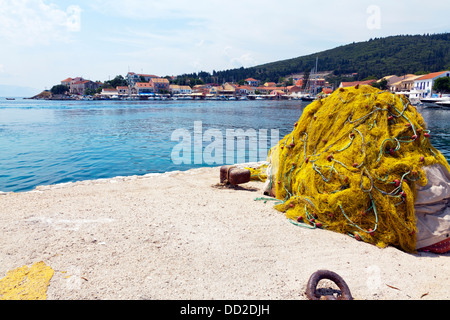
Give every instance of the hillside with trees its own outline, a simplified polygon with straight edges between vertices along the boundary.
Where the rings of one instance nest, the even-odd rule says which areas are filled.
[[[206,82],[213,82],[220,83],[230,81],[237,81],[251,77],[263,81],[276,82],[293,74],[308,72],[315,66],[316,58],[318,59],[318,71],[332,71],[329,81],[340,81],[344,79],[359,80],[370,78],[381,78],[388,75],[420,74],[450,69],[450,33],[420,35],[403,35],[371,39],[364,42],[354,43],[309,55],[247,68],[242,68],[213,72],[214,73],[203,72],[180,76],[180,78],[199,78]],[[352,77],[347,76],[356,74]]]

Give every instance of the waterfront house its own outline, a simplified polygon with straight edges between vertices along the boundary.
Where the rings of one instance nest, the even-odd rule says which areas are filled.
[[[236,96],[237,95],[254,95],[256,87],[255,87],[248,85],[244,85],[242,86],[237,86],[235,89]]]
[[[69,86],[68,84],[70,94],[81,94],[77,92],[81,89],[79,89],[74,87],[79,87],[80,83],[86,80],[81,77],[77,77],[75,78],[69,78],[65,80],[63,80],[67,83],[68,80],[70,79],[70,81]]]
[[[154,93],[153,86],[148,82],[137,82],[134,87],[136,90],[136,94],[141,95],[147,95],[152,94]]]
[[[169,87],[169,91],[170,91],[172,95],[180,95],[178,94],[187,95],[192,94],[192,90],[190,86],[184,85],[170,85]]]
[[[169,90],[172,95],[176,95],[181,93],[180,86],[178,85],[170,85],[169,88]]]
[[[260,81],[253,78],[248,78],[244,80],[246,81],[245,82],[249,85],[247,86],[253,87],[257,87],[259,85]]]
[[[287,88],[287,92],[290,94],[298,94],[302,92],[303,90],[301,86],[295,85],[293,86],[288,86]]]
[[[192,90],[190,86],[185,85],[181,85],[183,86],[180,86],[180,94],[182,94],[187,95],[192,94]]]
[[[433,87],[436,80],[443,77],[450,77],[450,71],[443,71],[439,72],[436,72],[421,76],[415,80],[414,81],[414,86],[415,92],[413,97],[411,98],[431,98],[433,94]]]
[[[214,86],[213,84],[209,90],[209,94],[212,95],[218,95],[219,93],[219,88],[218,86]]]
[[[226,95],[228,96],[233,95],[234,97],[236,90],[236,89],[235,85],[229,83],[225,83],[221,87],[220,86],[218,91],[220,95]]]
[[[169,92],[169,88],[170,84],[168,79],[164,78],[151,78],[149,82],[149,83],[153,88],[153,92],[158,93],[162,92],[165,93]]]
[[[70,90],[70,86],[73,79],[72,78],[68,78],[66,79],[61,81],[61,85],[63,85],[69,88]]]
[[[130,88],[127,86],[117,86],[116,89],[119,96],[129,96],[130,94]]]
[[[81,78],[83,80],[77,81],[72,81],[70,87],[70,93],[73,94],[80,95],[84,95],[86,90],[88,89],[97,90],[100,86],[102,84],[88,80],[85,80]]]
[[[389,86],[389,90],[392,92],[409,92],[413,89],[415,80],[421,77],[413,74],[407,74],[403,76],[402,76],[398,82],[393,83]]]

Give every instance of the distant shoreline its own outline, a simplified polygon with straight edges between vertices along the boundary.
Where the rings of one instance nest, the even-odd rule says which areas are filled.
[[[238,96],[223,96],[201,97],[192,96],[182,97],[172,97],[169,95],[156,95],[154,96],[123,97],[117,98],[110,98],[72,97],[49,97],[45,98],[41,97],[23,97],[23,99],[28,100],[60,101],[83,101],[81,102],[90,101],[179,101],[226,101],[238,101],[271,100],[277,101],[288,100],[301,100],[301,96],[291,95],[280,96],[266,95]]]

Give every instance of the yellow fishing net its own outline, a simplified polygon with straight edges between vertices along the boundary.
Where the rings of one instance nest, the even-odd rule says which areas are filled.
[[[269,153],[269,173],[266,166],[251,170],[253,179],[262,181],[269,179],[271,194],[280,201],[274,207],[283,212],[294,224],[311,228],[319,227],[346,234],[381,247],[391,245],[408,252],[416,251],[416,221],[414,205],[417,194],[415,184],[425,185],[427,181],[422,167],[439,163],[450,170],[449,165],[444,156],[432,146],[429,140],[430,135],[423,118],[407,98],[368,86],[338,89],[326,99],[317,100],[306,107],[294,130],[280,141]]]

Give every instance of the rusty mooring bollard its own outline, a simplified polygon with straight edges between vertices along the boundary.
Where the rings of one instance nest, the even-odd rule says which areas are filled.
[[[235,166],[229,165],[225,166],[220,167],[220,182],[233,185],[237,185],[249,182],[251,179],[251,174],[250,170],[246,169],[239,168]]]

